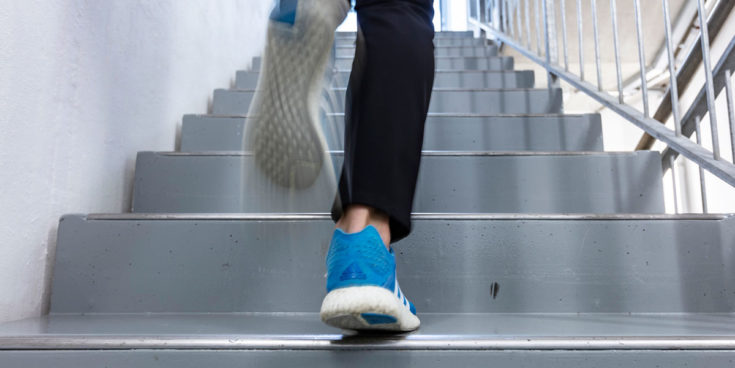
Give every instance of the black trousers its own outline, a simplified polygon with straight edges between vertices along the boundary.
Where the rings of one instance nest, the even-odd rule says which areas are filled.
[[[357,0],[355,8],[359,27],[354,61],[346,95],[344,163],[337,196],[332,211],[332,218],[336,221],[341,217],[343,209],[352,204],[361,204],[375,208],[389,215],[392,241],[397,241],[408,235],[411,229],[410,217],[419,169],[425,122],[434,81],[433,9],[431,0]]]

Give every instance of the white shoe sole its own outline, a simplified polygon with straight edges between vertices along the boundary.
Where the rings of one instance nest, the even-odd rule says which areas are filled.
[[[331,165],[323,165],[329,158],[326,151],[326,146],[319,120],[319,103],[325,71],[333,42],[335,29],[344,19],[350,8],[345,0],[299,0],[294,25],[269,20],[267,36],[267,45],[264,53],[260,79],[248,115],[248,123],[245,136],[245,147],[254,153],[257,165],[272,181],[284,187],[300,189],[311,186],[318,177],[322,167],[326,166],[331,170]]]
[[[420,321],[393,293],[381,287],[371,286],[359,286],[336,289],[327,294],[323,301],[320,314],[322,321],[331,326],[344,329],[355,330],[378,330],[402,332],[412,331],[420,327]]]

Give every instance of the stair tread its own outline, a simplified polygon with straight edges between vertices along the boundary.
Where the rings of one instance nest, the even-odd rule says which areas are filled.
[[[493,314],[435,313],[420,314],[423,326],[415,333],[403,335],[357,335],[353,332],[337,330],[322,324],[317,313],[207,313],[203,314],[119,314],[53,315],[0,324],[0,349],[116,349],[173,349],[229,349],[330,349],[429,350],[605,350],[724,349],[735,349],[735,314],[729,313],[619,314],[590,314],[554,313],[550,314],[502,313]]]
[[[513,74],[522,73],[533,72],[533,70],[518,69],[504,70],[494,70],[460,69],[437,69],[434,74],[449,73],[483,73],[506,74]],[[245,73],[260,74],[260,70],[238,70],[237,73]],[[351,72],[351,69],[338,69],[335,71],[342,73],[347,73]]]
[[[604,152],[594,151],[555,151],[551,152],[539,151],[460,151],[438,150],[434,151],[426,150],[422,150],[422,156],[480,156],[489,157],[512,156],[519,156],[523,157],[532,156],[595,156],[599,157],[622,156],[635,156],[649,154],[654,151],[626,151],[616,152],[608,151]],[[138,153],[152,153],[157,155],[170,156],[250,156],[253,152],[245,151],[217,151],[195,152],[165,151],[141,151]],[[337,150],[328,152],[333,155],[342,155],[343,151]]]
[[[599,115],[595,113],[548,113],[538,114],[502,113],[489,113],[485,114],[463,113],[428,112],[427,117],[445,117],[468,118],[494,118],[499,117],[522,118],[549,117],[581,117]],[[243,114],[188,114],[184,116],[214,118],[247,118],[247,115]],[[334,113],[326,113],[326,116],[344,116],[345,114],[341,112]]]
[[[435,46],[435,48],[477,48],[488,47],[486,48],[498,47],[494,44],[490,43],[489,44],[479,45],[445,45]],[[347,44],[338,44],[333,47],[340,49],[354,49],[356,48],[354,44],[353,45]]]
[[[433,92],[501,92],[524,91],[549,91],[545,88],[473,88],[451,87],[434,87]],[[232,88],[228,89],[220,88],[214,90],[218,92],[222,91],[227,92],[255,92],[256,88],[243,88],[245,89]],[[331,87],[328,89],[335,91],[346,91],[347,87]],[[562,92],[561,88],[554,88],[554,91]],[[534,115],[532,114],[516,114],[519,115]]]
[[[662,214],[624,213],[601,214],[597,213],[568,213],[562,214],[528,213],[437,213],[413,212],[412,220],[493,220],[500,221],[504,220],[549,221],[702,221],[721,221],[735,218],[735,214]],[[87,221],[113,221],[117,220],[148,221],[166,220],[225,221],[297,221],[330,220],[331,216],[327,213],[92,213],[84,215],[76,214],[67,216],[81,216]]]
[[[466,56],[458,55],[460,56],[454,55],[438,55],[433,58],[438,59],[503,59],[514,58],[511,56],[504,55],[488,56]],[[339,60],[340,59],[347,59],[351,60],[354,59],[354,56],[335,56],[335,59]]]

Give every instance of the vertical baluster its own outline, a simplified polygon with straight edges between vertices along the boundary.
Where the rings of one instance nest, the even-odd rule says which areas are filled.
[[[734,164],[735,162],[735,103],[734,99],[731,79],[732,77],[730,70],[725,70],[725,81],[726,95],[729,117],[729,125],[731,136],[732,156]]]
[[[513,33],[513,25],[512,20],[510,16],[510,0],[505,0],[505,23],[507,28],[508,28],[505,32],[511,39],[516,36]]]
[[[547,13],[545,17],[546,23],[547,21],[546,31],[549,35],[549,49],[552,56],[555,64],[559,65],[559,57],[558,42],[556,30],[556,15],[555,0],[547,0],[546,8]]]
[[[703,58],[703,64],[705,72],[706,83],[706,94],[711,127],[713,151],[713,156],[716,161],[720,159],[719,139],[714,92],[714,86],[711,65],[711,61],[709,44],[708,27],[703,0],[698,0],[698,9],[701,33],[701,43]]]
[[[641,90],[643,103],[644,115],[648,119],[650,116],[647,82],[647,70],[642,29],[642,24],[640,6],[640,0],[634,0],[635,14],[635,19],[636,31],[639,55],[639,60],[641,84]]]
[[[675,213],[677,214],[679,213],[678,202],[677,176],[676,162],[675,161],[674,155],[670,155],[669,158],[669,162],[671,170],[672,178],[673,189],[674,203]]]
[[[594,39],[594,46],[596,67],[598,88],[599,92],[603,90],[602,85],[602,79],[601,68],[600,63],[601,63],[599,47],[599,39],[598,20],[597,13],[596,0],[590,0],[591,5]]]
[[[508,0],[501,0],[502,5],[501,6],[501,10],[503,27],[503,31],[506,35],[510,36],[511,31],[510,33],[508,18],[507,13],[508,15]]]
[[[512,4],[514,4],[516,0],[508,0],[508,23],[510,23],[510,31],[513,35],[514,40],[518,38],[518,32],[516,32],[516,27],[515,20],[516,20],[513,14],[515,11],[515,5]]]
[[[514,5],[516,0],[509,0],[508,5],[509,5],[508,12],[510,27],[513,37],[514,40],[518,38],[519,36],[517,32],[517,29],[514,15],[515,9],[515,5]]]
[[[550,36],[548,6],[547,0],[542,0],[543,10],[543,23],[545,38],[545,50],[546,54],[545,56],[546,64],[549,65],[551,64],[551,53]],[[551,89],[554,83],[553,81],[553,77],[551,73],[547,73],[547,88]]]
[[[540,34],[541,30],[540,19],[540,9],[539,1],[541,0],[534,0],[535,4],[535,13],[536,33],[537,49],[537,53],[539,56],[542,55],[541,46],[541,38]]]
[[[578,42],[579,53],[580,73],[580,78],[583,82],[585,80],[584,65],[584,60],[583,29],[582,6],[582,0],[577,0],[577,20]]]
[[[566,13],[565,0],[560,0],[561,24],[562,22],[562,43],[565,71],[569,71],[568,53],[567,36],[566,17]]]
[[[517,31],[517,40],[519,45],[522,44],[523,29],[521,17],[521,0],[514,0],[515,4],[514,6],[515,16],[515,20]]]
[[[675,61],[673,49],[674,48],[672,39],[671,22],[669,6],[668,0],[662,0],[663,4],[665,35],[668,59],[668,66],[670,77],[670,87],[669,85],[672,107],[672,113],[674,121],[676,136],[681,136],[681,126],[678,89],[675,67]]]
[[[698,166],[700,182],[701,198],[702,203],[703,213],[708,213],[708,208],[706,190],[706,186],[704,170],[701,165]],[[697,115],[695,119],[696,139],[697,145],[701,145],[701,133],[700,126],[701,118],[698,116]]]
[[[530,24],[530,12],[531,10],[529,4],[529,0],[524,0],[524,10],[526,30],[527,46],[528,50],[531,51],[532,49],[531,33]]]
[[[622,71],[620,62],[618,28],[616,0],[610,0],[610,8],[612,21],[614,49],[615,62],[616,66],[617,80],[618,96],[619,103],[623,104],[624,100],[622,83]]]
[[[545,59],[547,64],[550,64],[551,60],[550,45],[549,33],[548,10],[548,5],[547,0],[541,0],[542,8],[542,14],[543,28],[545,48]]]
[[[476,0],[476,12],[477,20],[481,22],[482,22],[482,11],[481,4],[480,0]]]

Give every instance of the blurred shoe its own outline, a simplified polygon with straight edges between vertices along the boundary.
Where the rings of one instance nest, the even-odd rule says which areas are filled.
[[[276,5],[268,22],[267,41],[255,95],[248,114],[248,123],[245,136],[247,149],[253,151],[258,167],[275,183],[288,188],[305,188],[314,183],[327,159],[325,140],[319,122],[319,102],[325,70],[329,59],[336,29],[346,16],[350,8],[347,0],[280,0]]]

